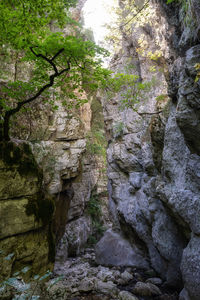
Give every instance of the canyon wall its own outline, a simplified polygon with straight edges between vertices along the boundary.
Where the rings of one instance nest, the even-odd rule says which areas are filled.
[[[11,136],[11,142],[1,144],[1,161],[0,165],[1,173],[0,203],[1,219],[0,237],[2,277],[8,277],[25,266],[32,266],[27,276],[39,273],[44,273],[48,268],[52,269],[55,258],[62,263],[69,256],[78,255],[87,242],[89,237],[95,235],[95,225],[87,207],[92,197],[96,197],[96,203],[101,200],[105,202],[107,198],[106,194],[105,159],[98,153],[91,153],[91,144],[93,140],[92,128],[101,133],[103,124],[102,109],[95,97],[85,93],[84,98],[89,101],[77,109],[72,100],[70,108],[60,103],[64,102],[69,103],[70,100],[60,93],[59,89],[51,89],[48,96],[53,104],[47,103],[45,96],[28,105],[25,111],[19,113],[12,119]],[[4,63],[7,80],[17,80],[28,81],[31,77],[31,66],[24,63],[19,62],[13,53],[12,61]],[[72,10],[73,19],[79,21],[81,17],[81,11],[85,1],[79,1],[77,7]],[[94,110],[98,109],[98,118],[99,126],[93,125],[92,118],[94,114],[93,107],[96,100]],[[0,81],[2,85],[6,83],[6,77]],[[55,93],[60,94],[59,98],[55,101]],[[70,28],[66,28],[66,34],[70,33]],[[31,162],[35,168],[32,173]],[[26,172],[20,172],[26,169]],[[104,221],[100,220],[100,224]]]
[[[120,109],[122,98],[120,94],[102,97],[107,135],[109,145],[107,150],[109,189],[109,200],[110,210],[114,223],[113,230],[129,240],[136,255],[141,255],[152,268],[166,281],[167,286],[183,288],[179,299],[199,300],[200,265],[199,212],[200,199],[199,194],[199,130],[200,118],[199,111],[200,89],[197,65],[200,61],[200,47],[199,43],[200,33],[200,2],[193,0],[188,7],[175,1],[169,5],[164,1],[151,1],[149,5],[145,6],[137,16],[131,15],[128,30],[125,25],[127,13],[127,2],[131,11],[131,1],[119,1],[121,12],[125,19],[120,26],[122,41],[121,47],[112,60],[111,65],[114,72],[125,72],[138,75],[141,81],[150,80],[154,75],[154,82],[150,91],[144,94],[144,100],[135,105],[135,110],[130,108]],[[110,264],[106,250],[112,247],[109,243],[114,240],[103,237],[96,249],[97,260],[101,258],[102,263]],[[139,6],[138,11],[143,6],[144,0]],[[144,268],[144,260],[139,267]],[[138,268],[138,260],[135,264]]]

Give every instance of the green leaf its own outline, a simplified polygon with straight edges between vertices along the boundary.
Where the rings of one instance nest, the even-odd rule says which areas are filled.
[[[32,268],[29,266],[24,267],[21,271],[21,272],[25,274],[26,273]]]
[[[41,277],[40,277],[39,281],[41,281],[47,278],[52,275],[52,274],[53,273],[48,270],[46,274],[45,274]]]
[[[21,273],[19,272],[20,271],[16,272],[12,275],[16,277],[17,276]]]
[[[10,253],[12,254],[9,254],[3,259],[8,261],[11,260],[14,255],[14,253]]]
[[[13,277],[12,279],[12,277],[10,278],[9,279],[5,281],[5,284],[13,287],[19,291],[19,292],[23,292],[28,290],[29,288],[30,290],[30,284],[26,284],[22,281],[18,280],[18,279]]]
[[[167,0],[167,4],[169,4],[176,1],[177,0]]]

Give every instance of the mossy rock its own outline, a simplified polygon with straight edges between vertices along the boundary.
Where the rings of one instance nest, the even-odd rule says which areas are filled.
[[[9,142],[1,142],[0,145],[0,159],[4,162],[5,166],[14,168],[15,167],[18,171],[21,176],[25,176],[31,174],[40,177],[42,177],[42,173],[37,164],[31,150],[30,146],[26,143],[15,144],[15,143],[11,141]]]
[[[52,221],[55,209],[55,205],[53,197],[49,195],[45,195],[44,191],[41,191],[41,192],[37,194],[35,198],[30,199],[26,207],[26,211],[27,215],[34,215],[37,222],[42,222],[43,226],[49,227],[48,228],[48,235],[47,233],[49,247],[49,251],[48,258],[49,256],[49,261],[54,262],[55,258],[55,239],[53,234],[52,225]]]
[[[34,157],[28,144],[24,143],[21,143],[18,145],[12,142],[1,142],[0,145],[0,199],[6,199],[33,195],[38,192],[41,188],[42,182],[42,171],[39,169]]]
[[[1,205],[8,217],[10,226],[8,235],[5,231],[4,238],[0,240],[0,249],[4,250],[3,256],[14,252],[13,260],[7,261],[2,261],[3,264],[2,277],[10,276],[13,271],[18,271],[24,266],[32,265],[32,270],[28,276],[30,277],[34,274],[45,272],[53,262],[55,257],[55,244],[52,229],[52,222],[54,211],[54,199],[44,192],[42,185],[43,175],[37,164],[28,144],[20,142],[17,144],[13,142],[0,142],[0,180],[3,184],[0,184],[0,195]],[[8,224],[5,218],[5,224]],[[17,208],[15,212],[14,206]]]

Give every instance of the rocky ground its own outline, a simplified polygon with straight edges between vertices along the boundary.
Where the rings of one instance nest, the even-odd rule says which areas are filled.
[[[97,264],[95,260],[95,254],[93,249],[87,248],[79,257],[73,258],[68,258],[64,264],[55,264],[54,277],[64,276],[55,284],[49,288],[47,298],[50,299],[75,300],[130,300],[174,300],[178,299],[178,291],[172,290],[171,291],[166,287],[164,282],[160,279],[152,269],[145,271],[129,267],[105,267]],[[46,284],[50,285],[51,281]]]

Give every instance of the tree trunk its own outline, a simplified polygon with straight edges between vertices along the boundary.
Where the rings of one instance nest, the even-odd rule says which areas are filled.
[[[9,135],[10,123],[10,115],[5,115],[4,121],[3,124],[3,140],[5,141],[9,141],[10,139]]]
[[[9,135],[10,123],[10,119],[11,115],[10,114],[6,114],[2,123],[0,123],[0,141],[9,141],[10,139]]]

